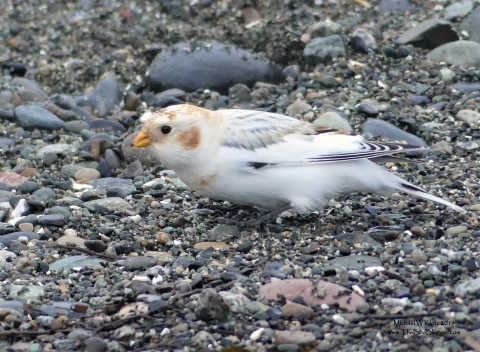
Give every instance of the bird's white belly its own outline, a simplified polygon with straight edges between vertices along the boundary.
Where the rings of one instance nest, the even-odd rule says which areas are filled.
[[[202,192],[207,196],[213,199],[220,199],[244,205],[256,206],[260,208],[271,210],[277,209],[285,205],[291,203],[282,196],[281,188],[277,185],[273,184],[268,187],[258,180],[251,177],[244,177],[241,179],[224,179],[220,178],[216,181],[211,190]]]
[[[300,184],[308,182],[298,169],[282,170],[278,168],[276,169],[268,169],[251,172],[245,172],[242,170],[239,172],[220,172],[217,177],[211,188],[202,192],[210,198],[226,200],[236,203],[245,205],[256,206],[263,209],[274,210],[291,203],[297,198],[305,198],[306,188]]]
[[[356,191],[366,191],[377,192],[389,187],[381,180],[390,177],[397,177],[368,160],[357,160],[349,162],[330,164],[310,164],[291,167],[283,167],[277,166],[261,168],[257,170],[236,168],[219,170],[215,178],[208,186],[200,187],[179,175],[182,180],[193,189],[200,193],[213,199],[225,200],[239,204],[255,206],[266,209],[274,210],[286,205],[290,205],[299,212],[303,213],[319,209],[331,199],[339,195]]]

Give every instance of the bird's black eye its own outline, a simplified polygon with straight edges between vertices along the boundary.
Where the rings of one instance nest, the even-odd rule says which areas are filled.
[[[164,126],[161,128],[161,132],[164,134],[169,134],[171,132],[172,128],[169,126]]]

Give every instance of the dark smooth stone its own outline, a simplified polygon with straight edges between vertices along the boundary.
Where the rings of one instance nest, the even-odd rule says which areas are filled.
[[[58,226],[60,227],[65,225],[65,218],[63,215],[59,214],[50,214],[52,215],[47,215],[39,216],[38,219],[38,223],[39,225],[48,226]]]
[[[7,62],[2,65],[2,70],[4,71],[8,71],[9,74],[13,76],[17,76],[21,77],[25,76],[26,72],[27,72],[27,68],[24,64],[20,63],[11,62]]]
[[[284,76],[279,67],[271,64],[264,60],[256,58],[251,52],[217,42],[206,43],[196,42],[196,49],[188,42],[180,42],[159,53],[153,61],[149,69],[149,74],[146,78],[146,82],[154,91],[160,91],[170,88],[178,88],[188,92],[193,92],[200,88],[206,88],[217,91],[223,94],[227,94],[230,87],[238,83],[243,83],[250,86],[259,81],[276,84],[284,80]]]

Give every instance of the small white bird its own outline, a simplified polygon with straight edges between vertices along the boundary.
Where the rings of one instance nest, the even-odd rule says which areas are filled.
[[[133,142],[134,147],[150,147],[161,162],[167,167],[174,170],[180,179],[192,189],[207,197],[276,211],[271,214],[294,208],[299,214],[317,210],[331,199],[343,194],[354,192],[371,192],[387,195],[396,190],[445,205],[459,212],[465,212],[462,208],[429,193],[377,165],[374,161],[401,160],[390,155],[410,151],[424,151],[428,148],[396,143],[370,142],[357,135],[344,131],[321,127],[283,115],[267,112],[244,110],[223,110],[211,111],[190,105],[173,105],[153,113]]]

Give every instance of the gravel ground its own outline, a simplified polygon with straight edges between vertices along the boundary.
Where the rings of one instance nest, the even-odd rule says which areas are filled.
[[[1,68],[0,87],[0,351],[375,351],[480,351],[479,196],[480,52],[480,9],[475,1],[321,1],[173,0],[129,2],[83,0],[75,1],[0,1]],[[330,201],[329,206],[305,217],[286,211],[272,223],[258,228],[241,228],[231,221],[256,219],[256,210],[210,199],[190,191],[170,170],[166,170],[146,151],[130,148],[144,115],[166,106],[185,102],[209,108],[247,108],[284,113],[319,124],[363,133],[367,138],[404,141],[432,147],[423,164],[389,163],[385,167],[431,192],[464,207],[468,212],[460,215],[438,205],[396,194],[389,198],[355,193]]]

